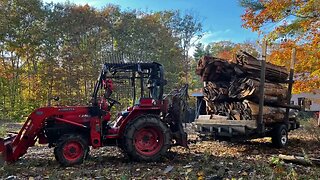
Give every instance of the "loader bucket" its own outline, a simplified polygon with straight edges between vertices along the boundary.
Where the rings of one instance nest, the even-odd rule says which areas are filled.
[[[5,138],[0,138],[0,157],[3,161],[10,162],[14,162],[16,161],[22,156],[26,153],[28,148],[34,145],[37,140],[38,135],[41,130],[44,119],[45,118],[39,118],[35,120],[32,120],[29,116],[27,120],[24,124],[18,133],[13,132],[9,133],[7,137]],[[30,116],[36,116],[35,112],[39,112],[38,111],[34,111]]]
[[[15,137],[16,136],[9,136],[11,137],[4,138],[0,138],[0,164],[3,164],[4,160],[5,161],[9,162],[13,160],[13,151],[12,144]]]

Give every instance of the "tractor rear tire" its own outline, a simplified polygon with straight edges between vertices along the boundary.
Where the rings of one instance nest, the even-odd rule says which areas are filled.
[[[124,144],[123,149],[128,155],[132,160],[139,161],[147,161],[147,162],[160,160],[162,156],[166,154],[171,144],[171,135],[168,127],[161,121],[159,117],[148,115],[138,117],[138,118],[128,123],[126,129],[124,133]]]
[[[60,137],[54,150],[54,154],[57,161],[63,166],[71,166],[77,164],[81,164],[88,154],[89,147],[87,142],[81,135],[73,134],[67,134]]]
[[[282,148],[286,146],[288,142],[288,130],[285,124],[279,124],[275,125],[275,126],[272,131],[272,143],[274,147],[278,148]]]

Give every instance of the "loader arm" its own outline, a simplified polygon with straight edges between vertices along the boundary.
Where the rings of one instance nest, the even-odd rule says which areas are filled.
[[[42,110],[46,110],[40,108],[30,114],[23,126],[19,132],[19,133],[10,137],[4,138],[0,138],[0,153],[4,161],[11,162],[13,162],[17,160],[26,153],[28,148],[34,145],[43,130],[44,123],[46,119],[50,113],[48,115],[48,109],[47,111],[46,109],[47,113]]]

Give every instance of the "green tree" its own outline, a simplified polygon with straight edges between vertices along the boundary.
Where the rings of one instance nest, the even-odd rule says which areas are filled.
[[[219,54],[220,53],[225,51],[229,52],[230,51],[235,47],[235,43],[234,43],[230,41],[218,41],[220,42],[216,42],[210,43],[211,48],[210,50],[210,54],[213,56],[217,57]]]
[[[23,1],[11,0],[13,1],[2,1],[0,8],[0,27],[3,27],[0,34],[1,53],[2,65],[6,71],[5,73],[9,80],[7,86],[8,87],[3,89],[8,91],[2,99],[3,109],[20,109],[20,111],[8,111],[10,117],[18,117],[24,113],[25,106],[28,105],[25,101],[26,94],[30,97],[34,94],[30,93],[35,89],[33,82],[35,78],[37,60],[36,56],[41,53],[39,50],[41,34],[36,33],[42,30],[44,16],[41,8],[42,4],[41,1],[36,0],[28,1],[21,0]],[[22,91],[26,89],[27,92]]]
[[[125,53],[133,56],[136,61],[155,61],[164,65],[168,82],[166,93],[177,86],[178,88],[185,73],[182,64],[186,63],[184,59],[188,48],[192,46],[192,37],[197,36],[201,26],[192,15],[182,15],[176,11],[144,12],[133,10],[121,11],[119,6],[109,5],[101,9],[96,9],[86,5],[77,5],[69,3],[43,3],[39,0],[28,1],[24,0],[0,0],[0,108],[1,118],[17,118],[22,115],[26,115],[35,108],[49,103],[52,96],[61,96],[60,104],[65,105],[83,104],[87,102],[101,66],[104,62],[109,61],[108,56]],[[125,94],[123,99],[128,99]]]
[[[193,55],[193,56],[195,60],[199,60],[200,58],[206,54],[204,47],[202,43],[198,43],[195,47],[195,51]]]

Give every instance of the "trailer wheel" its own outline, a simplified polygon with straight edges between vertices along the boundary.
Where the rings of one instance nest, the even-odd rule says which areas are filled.
[[[123,148],[130,158],[137,161],[156,161],[160,159],[164,155],[165,155],[171,143],[170,142],[171,137],[170,132],[168,128],[158,117],[152,116],[143,116],[129,123],[128,124],[124,134],[124,144]]]
[[[87,156],[89,147],[86,141],[82,136],[73,134],[68,134],[60,137],[58,141],[57,145],[54,150],[54,154],[56,159],[61,165],[66,166],[71,166],[77,164],[81,164],[86,157]]]
[[[278,124],[280,125],[276,125],[273,129],[272,136],[272,144],[277,148],[281,148],[285,147],[288,141],[288,131],[286,125],[282,124]]]

